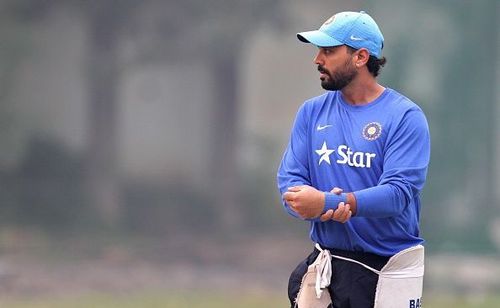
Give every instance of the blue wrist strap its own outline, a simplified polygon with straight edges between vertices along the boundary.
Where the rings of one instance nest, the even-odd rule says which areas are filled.
[[[332,209],[335,211],[337,208],[339,203],[342,202],[347,203],[347,194],[343,193],[339,195],[332,193],[325,192],[325,203],[324,212],[329,211],[327,210]]]

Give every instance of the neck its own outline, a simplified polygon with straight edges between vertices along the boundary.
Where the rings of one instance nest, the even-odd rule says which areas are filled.
[[[381,95],[385,89],[382,85],[378,84],[375,78],[370,78],[364,80],[358,79],[354,79],[351,83],[341,90],[345,101],[352,105],[364,105],[368,104],[373,101]]]

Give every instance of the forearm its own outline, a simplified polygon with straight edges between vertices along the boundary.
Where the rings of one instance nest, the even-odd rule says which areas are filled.
[[[290,188],[289,191],[283,194],[283,201],[285,208],[290,215],[303,220],[315,221],[322,214],[330,210],[336,211],[340,203],[349,204],[350,209],[352,216],[367,217],[388,217],[397,215],[406,207],[408,200],[400,190],[394,185],[388,184],[385,184],[353,192],[337,194],[332,192],[320,192],[310,186],[305,185],[303,186]]]
[[[357,201],[355,195],[352,193],[347,193],[346,195],[346,199],[347,199],[346,203],[350,205],[350,209],[352,213],[352,216],[355,216],[357,212]]]
[[[348,202],[351,206],[351,210],[353,211],[353,216],[355,215],[359,217],[388,217],[400,214],[408,204],[408,198],[397,187],[390,184],[385,184],[353,192],[348,194]]]
[[[345,193],[337,194],[330,192],[325,192],[325,205],[324,212],[328,211],[329,209],[336,210],[339,204],[339,203],[343,202],[345,204],[349,204],[352,215],[353,217],[356,213],[357,205],[356,196],[352,193]]]

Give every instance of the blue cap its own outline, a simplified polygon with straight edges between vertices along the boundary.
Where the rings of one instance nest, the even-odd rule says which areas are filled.
[[[319,47],[330,47],[342,45],[346,45],[355,49],[366,48],[370,54],[378,58],[381,57],[384,40],[382,33],[373,18],[363,11],[359,12],[341,12],[336,14],[331,17],[317,30],[297,33],[298,39],[303,42],[310,43]]]

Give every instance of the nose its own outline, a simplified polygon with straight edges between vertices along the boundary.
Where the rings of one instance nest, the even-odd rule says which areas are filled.
[[[318,65],[322,65],[324,64],[322,54],[321,55],[321,50],[319,50],[317,54],[313,60],[314,64]]]

